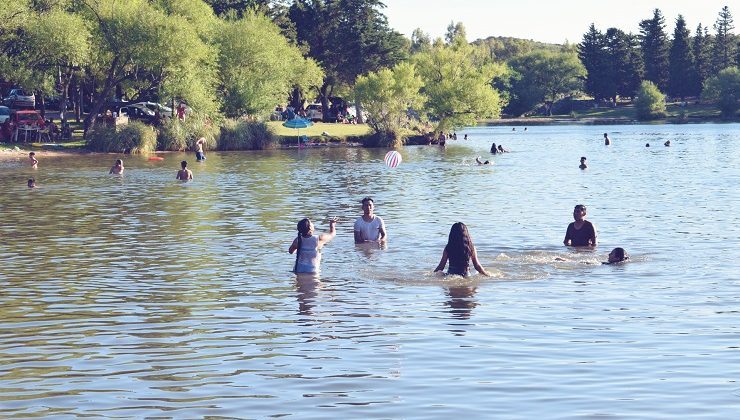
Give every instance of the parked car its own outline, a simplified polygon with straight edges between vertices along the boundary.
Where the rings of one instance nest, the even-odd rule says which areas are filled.
[[[33,93],[27,94],[24,90],[19,88],[15,88],[10,90],[9,94],[3,101],[5,105],[11,108],[19,108],[23,107],[28,108],[35,108],[35,96]]]
[[[10,116],[10,110],[8,107],[4,106],[0,106],[0,124],[4,123]]]
[[[165,116],[172,119],[172,108],[166,106],[158,103],[150,102],[139,102],[133,104],[127,105],[130,106],[148,110],[154,113],[159,110],[161,116]],[[186,106],[186,113],[188,113],[188,109]]]
[[[306,116],[309,120],[316,121],[323,121],[323,111],[321,103],[315,103],[309,105],[306,109]]]
[[[120,108],[118,112],[119,115],[126,115],[129,119],[134,120],[138,120],[150,124],[154,124],[156,119],[155,112],[148,109],[144,107],[139,107],[132,105],[128,105]]]
[[[58,110],[60,109],[61,101],[61,96],[51,96],[45,98],[45,105],[47,109],[51,109]],[[70,110],[74,109],[74,105],[71,98],[67,97],[66,102],[66,110]]]
[[[0,138],[3,141],[10,141],[13,133],[18,127],[32,127],[35,129],[45,129],[46,123],[38,111],[32,110],[16,110],[10,112],[9,118],[4,121],[2,125],[0,125]]]

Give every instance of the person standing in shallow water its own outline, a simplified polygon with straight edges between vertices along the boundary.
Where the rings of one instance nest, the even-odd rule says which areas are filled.
[[[380,242],[386,240],[386,232],[383,219],[378,216],[374,215],[374,200],[370,197],[365,197],[362,201],[363,215],[356,220],[354,226],[354,237],[355,243],[372,242]]]
[[[611,141],[609,137],[608,138],[608,133],[605,133],[603,134],[604,138],[604,144],[608,146],[609,145],[611,144]]]
[[[580,164],[579,168],[582,170],[584,170],[588,168],[588,167],[586,163],[586,157],[581,157],[580,160]]]
[[[178,171],[176,179],[184,181],[188,181],[193,179],[193,175],[192,171],[187,168],[187,161],[182,161],[181,164],[181,170]]]
[[[491,276],[481,265],[478,259],[476,250],[469,233],[466,225],[460,221],[452,225],[448,238],[448,242],[444,249],[441,259],[434,272],[443,271],[449,260],[448,275],[455,275],[466,276],[470,275],[469,264],[472,261],[474,268],[481,274],[485,276]]]
[[[294,273],[317,273],[320,271],[321,255],[321,248],[335,237],[336,233],[335,226],[336,220],[332,218],[329,222],[329,233],[317,235],[313,235],[314,229],[314,225],[307,217],[297,223],[298,234],[287,251],[291,254],[297,251],[296,260],[294,267]]]
[[[581,204],[579,204],[574,207],[573,216],[575,221],[568,225],[565,237],[563,243],[567,246],[581,247],[584,246],[597,246],[596,234],[596,230],[593,224],[585,219],[587,211],[586,206]]]

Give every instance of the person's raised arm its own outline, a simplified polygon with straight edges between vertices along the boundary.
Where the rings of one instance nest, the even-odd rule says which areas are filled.
[[[474,246],[471,258],[474,268],[481,274],[485,276],[489,276],[490,278],[490,275],[481,265],[478,259],[477,255],[477,251]]]
[[[336,230],[335,228],[336,220],[333,219],[329,221],[329,233],[325,233],[320,235],[319,238],[319,246],[322,246],[332,240],[336,235]]]
[[[442,257],[438,265],[435,269],[434,272],[443,271],[447,263],[448,259],[448,253],[446,249],[443,252]]]

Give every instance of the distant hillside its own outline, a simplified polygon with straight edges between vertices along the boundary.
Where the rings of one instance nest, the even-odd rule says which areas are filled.
[[[479,39],[472,42],[473,45],[486,45],[490,50],[492,57],[503,61],[507,61],[514,57],[524,54],[539,50],[560,51],[565,47],[561,44],[553,44],[540,42],[536,41],[510,37],[496,37],[492,36],[485,39]]]

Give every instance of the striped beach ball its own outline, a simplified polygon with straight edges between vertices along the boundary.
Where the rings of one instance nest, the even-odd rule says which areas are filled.
[[[402,161],[402,157],[400,153],[396,151],[389,151],[385,156],[384,160],[386,165],[391,168],[394,168],[398,166]]]

